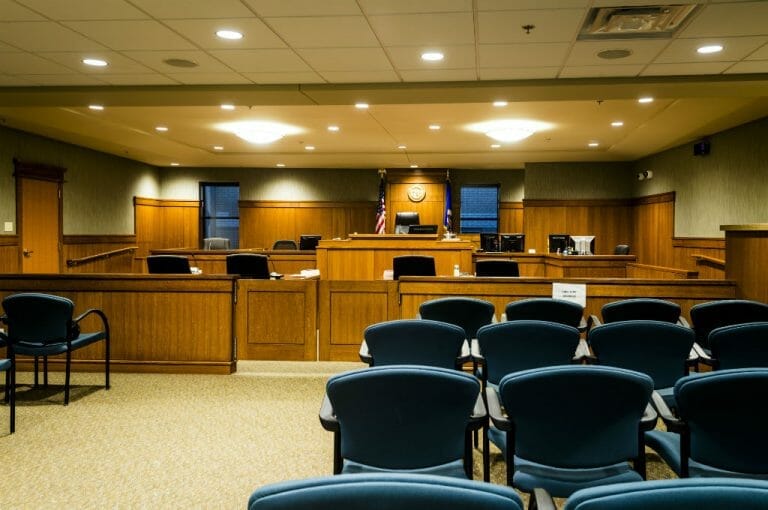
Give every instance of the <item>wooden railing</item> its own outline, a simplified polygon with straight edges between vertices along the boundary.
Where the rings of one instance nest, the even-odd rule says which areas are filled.
[[[698,271],[692,271],[684,269],[650,265],[633,263],[627,264],[627,278],[667,279],[697,279],[699,275]]]
[[[76,259],[68,259],[66,262],[67,267],[75,267],[94,262],[111,258],[116,256],[135,252],[138,248],[138,246],[131,246],[100,253]]]
[[[692,254],[691,257],[695,259],[697,265],[701,265],[714,268],[720,270],[725,271],[725,260],[715,258],[707,256],[700,254]]]

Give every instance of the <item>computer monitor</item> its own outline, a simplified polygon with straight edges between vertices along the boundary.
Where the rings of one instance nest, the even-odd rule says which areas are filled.
[[[411,225],[417,225],[420,223],[419,216],[419,212],[408,211],[406,212],[397,212],[395,218],[395,233],[408,233],[409,227]]]
[[[577,236],[571,235],[570,237],[575,254],[580,255],[593,255],[595,248],[595,236],[585,236],[581,235]]]
[[[438,230],[438,225],[422,224],[416,225],[408,225],[408,234],[437,234]]]
[[[525,235],[521,233],[510,233],[508,234],[500,234],[500,250],[504,252],[525,252]]]
[[[315,250],[317,246],[319,241],[322,237],[321,235],[301,234],[299,241],[299,250]]]
[[[495,233],[480,233],[480,249],[486,252],[500,252],[499,235]]]
[[[549,240],[548,249],[549,253],[565,253],[570,244],[570,236],[567,234],[549,234],[548,239]]]

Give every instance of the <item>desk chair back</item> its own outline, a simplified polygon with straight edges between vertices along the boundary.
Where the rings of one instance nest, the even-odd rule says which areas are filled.
[[[768,322],[768,304],[749,300],[720,300],[703,303],[692,306],[690,310],[690,316],[693,328],[696,334],[696,340],[699,345],[706,349],[710,348],[708,341],[709,334],[715,329],[724,326],[754,322]]]
[[[461,297],[448,297],[425,301],[419,306],[419,314],[422,319],[444,322],[456,325],[463,329],[468,340],[476,338],[478,329],[483,326],[493,322],[495,311],[493,303],[481,299]]]
[[[151,255],[146,257],[148,272],[151,274],[191,274],[191,270],[188,257],[177,255]]]
[[[409,364],[441,367],[452,369],[457,367],[465,339],[465,331],[460,327],[453,324],[430,320],[403,319],[374,324],[364,329],[364,337],[373,366]]]
[[[400,276],[436,276],[435,262],[434,257],[430,256],[416,255],[404,255],[393,257],[393,279],[398,280]]]
[[[513,260],[498,260],[493,259],[489,260],[478,260],[475,265],[476,275],[478,277],[519,277],[519,267],[517,262]]]
[[[506,320],[509,321],[522,319],[555,322],[578,328],[582,326],[583,316],[583,307],[576,303],[564,300],[551,298],[530,298],[511,302],[507,304],[505,310]]]
[[[247,253],[227,254],[226,261],[227,274],[235,274],[245,278],[262,279],[270,279],[270,274],[268,264],[268,256],[261,254]]]
[[[677,323],[680,317],[681,309],[677,303],[665,300],[649,298],[636,298],[610,302],[604,305],[601,310],[602,319],[604,323],[608,323],[631,320],[652,320],[673,323]]]
[[[754,367],[768,367],[768,322],[756,322],[727,326],[715,329],[709,334],[709,344],[712,352],[713,364],[716,369],[730,369]]]

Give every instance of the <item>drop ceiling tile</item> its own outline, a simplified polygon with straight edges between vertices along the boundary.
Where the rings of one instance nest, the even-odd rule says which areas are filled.
[[[465,45],[463,46],[442,46],[438,48],[423,46],[425,47],[388,47],[386,50],[395,67],[400,70],[404,69],[419,70],[444,69],[463,69],[470,68],[474,69],[476,64],[475,55],[475,49],[474,45]],[[442,61],[436,62],[426,62],[421,59],[421,53],[431,50],[439,50],[443,52],[445,57]]]
[[[672,41],[666,49],[655,59],[654,63],[664,63],[687,62],[693,63],[700,62],[725,61],[737,61],[744,58],[768,42],[768,36],[756,37],[718,38],[694,39],[679,39]],[[700,46],[713,43],[722,44],[724,48],[721,52],[715,54],[703,55],[697,53],[696,49]]]
[[[4,43],[0,42],[0,52],[16,52],[20,51],[18,49]]]
[[[734,64],[734,65],[724,72],[724,74],[738,74],[742,73],[746,74],[761,73],[768,73],[768,60],[751,60]]]
[[[505,0],[478,0],[478,11],[520,10],[547,9],[575,8],[588,7],[591,0],[517,0],[513,1]],[[647,3],[649,0],[642,0]]]
[[[760,48],[755,51],[748,56],[745,60],[768,60],[768,44],[765,44]]]
[[[566,65],[573,66],[586,66],[642,64],[652,62],[655,56],[659,54],[670,41],[664,40],[636,40],[632,41],[622,40],[614,40],[610,41],[579,41],[574,44],[568,57]],[[619,50],[623,48],[632,52],[629,56],[619,59],[602,59],[597,54],[604,50]]]
[[[473,17],[471,13],[439,13],[437,14],[419,14],[370,16],[369,20],[380,41],[385,46],[392,46],[405,45],[409,46],[436,45],[452,45],[475,44]]]
[[[156,21],[150,20],[139,20],[135,21],[127,20],[125,21],[79,21],[65,22],[64,24],[80,33],[97,41],[114,50],[149,50],[172,49],[195,49],[191,43]]]
[[[562,65],[566,58],[570,45],[566,43],[544,43],[536,44],[479,45],[479,64],[481,68],[490,67],[502,68],[517,67],[549,67]]]
[[[358,71],[354,72],[334,71],[324,71],[319,73],[324,79],[330,83],[369,83],[392,82],[399,82],[400,80],[394,71]]]
[[[181,82],[162,75],[157,73],[142,73],[138,74],[114,74],[101,76],[98,78],[111,85],[177,85]]]
[[[681,75],[697,75],[720,74],[731,66],[733,62],[691,62],[687,63],[664,63],[652,64],[646,67],[641,74],[643,76],[658,76]]]
[[[705,37],[762,35],[766,34],[766,23],[768,23],[768,2],[762,1],[749,1],[745,2],[710,4],[704,6],[702,10],[681,33],[680,37],[692,38]]]
[[[378,48],[330,48],[328,49],[304,49],[298,50],[299,55],[315,70],[322,73],[326,71],[346,72],[353,71],[391,71],[392,67],[382,50]]]
[[[369,15],[392,14],[436,13],[455,12],[472,12],[472,0],[389,0],[385,3],[380,0],[359,0],[359,3],[365,13]]]
[[[171,78],[183,84],[191,85],[206,84],[249,84],[253,82],[239,73],[230,72],[228,73],[164,73]]]
[[[30,51],[55,51],[59,50],[72,51],[86,51],[105,48],[102,45],[90,40],[83,36],[57,23],[45,21],[46,22],[24,22],[8,23],[0,22],[0,41]]]
[[[481,68],[479,72],[481,80],[513,80],[536,79],[547,79],[556,78],[561,67],[525,67],[503,68],[495,68],[491,67]]]
[[[252,72],[308,72],[313,70],[293,51],[288,49],[260,49],[258,50],[214,50],[209,53],[223,62],[235,71],[243,73]]]
[[[172,74],[202,73],[207,74],[232,72],[227,66],[217,59],[202,51],[177,51],[131,51],[123,52],[123,55],[161,73]],[[184,68],[170,65],[164,62],[166,59],[179,59],[191,61],[197,63],[197,67]]]
[[[451,81],[477,81],[477,75],[475,69],[438,69],[428,70],[401,70],[399,73],[403,80],[407,82]]]
[[[10,0],[0,0],[0,18],[4,21],[27,21],[44,20],[44,17]]]
[[[559,75],[562,78],[575,78],[598,77],[627,77],[638,76],[643,69],[644,65],[638,64],[635,65],[630,64],[626,65],[596,66],[568,66],[563,68]]]
[[[288,73],[290,72],[281,73],[264,72],[262,73],[242,73],[245,77],[258,84],[288,84],[311,83],[324,83],[325,81],[317,73],[311,72],[300,72]]]
[[[285,43],[269,28],[260,20],[255,18],[245,19],[233,19],[178,20],[169,20],[164,23],[202,49],[244,49],[267,48],[286,48]],[[215,32],[222,29],[235,30],[243,33],[244,37],[239,40],[225,40],[217,37]]]
[[[105,85],[104,81],[96,77],[77,74],[32,74],[22,76],[36,85],[49,86],[90,86]]]
[[[480,12],[478,16],[479,34],[478,39],[481,44],[561,42],[571,41],[576,37],[582,25],[585,9],[558,9],[556,10],[496,11],[492,12]],[[521,27],[527,25],[536,26],[528,32]]]
[[[362,13],[354,0],[325,0],[321,1],[313,0],[293,0],[289,1],[281,0],[245,0],[245,3],[255,10],[259,16],[266,17],[338,16],[343,15],[358,15]]]
[[[71,74],[72,70],[49,60],[31,54],[20,52],[14,53],[4,53],[0,62],[0,72],[11,75],[39,74],[40,75],[46,74],[50,75],[57,74]]]
[[[107,61],[109,65],[105,67],[93,67],[84,65],[81,61],[84,55],[78,52],[51,52],[49,53],[40,53],[41,56],[61,64],[71,69],[85,74],[96,75],[119,74],[131,73],[136,74],[149,73],[150,69],[120,53],[114,52],[101,52],[87,55],[90,57],[97,58],[101,58]]]
[[[131,0],[131,2],[155,18],[164,19],[236,18],[238,17],[245,18],[253,16],[253,12],[242,4],[239,0],[164,0],[160,1],[154,0]]]
[[[35,84],[22,76],[6,75],[0,75],[0,86],[30,86]]]
[[[364,17],[360,16],[323,16],[319,17],[293,17],[269,18],[265,21],[291,46],[295,48],[323,48],[346,47],[377,47],[379,44]]]
[[[19,0],[19,2],[51,19],[58,20],[91,20],[148,19],[147,15],[123,0],[83,0],[71,1],[49,0]]]

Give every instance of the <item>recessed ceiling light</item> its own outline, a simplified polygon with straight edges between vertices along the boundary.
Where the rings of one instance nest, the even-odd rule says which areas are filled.
[[[220,146],[216,145],[218,146],[213,146],[213,149],[217,151],[219,151],[223,150],[223,146]]]
[[[193,61],[185,59],[177,58],[170,58],[162,61],[166,64],[173,67],[182,68],[191,68],[198,67],[199,64]]]
[[[440,61],[444,59],[444,54],[440,52],[428,52],[422,53],[421,58],[422,60],[431,62]]]
[[[522,119],[502,119],[478,123],[467,126],[469,130],[483,133],[487,136],[500,142],[517,142],[529,137],[538,131],[550,128],[549,124],[541,122]]]
[[[104,110],[104,106],[102,105],[96,104],[92,104],[87,107],[92,110],[100,111]]]
[[[369,103],[359,102],[354,105],[356,109],[368,109],[369,107]]]
[[[403,150],[407,149],[407,147],[408,146],[400,144],[402,145],[398,145],[397,148]]]
[[[496,148],[500,148],[502,146],[499,144],[493,144],[489,147],[496,149]]]
[[[442,129],[441,128],[441,126],[437,124],[431,124],[430,126],[429,124],[429,129],[434,131]]]
[[[616,127],[621,127],[625,124],[621,121],[613,121],[615,122],[611,122],[611,126]]]
[[[709,54],[721,52],[723,50],[723,46],[718,44],[711,45],[704,45],[696,49],[699,54]]]
[[[654,98],[652,97],[642,97],[638,99],[638,102],[644,104],[650,103],[654,101]]]
[[[250,143],[259,144],[266,144],[271,143],[280,139],[287,135],[297,134],[301,132],[300,129],[289,125],[265,121],[241,121],[237,122],[224,123],[217,125],[217,128],[234,134],[240,138]]]
[[[307,145],[306,147],[305,145],[305,150],[311,151],[315,150],[315,146],[311,145]]]
[[[217,37],[228,40],[238,40],[243,38],[243,34],[237,31],[231,30],[218,30],[216,33]]]
[[[170,165],[173,166],[179,166],[179,163],[177,162],[171,162]]]
[[[588,145],[590,147],[598,147],[599,145],[599,143],[597,142],[589,142]]]
[[[276,167],[278,167],[282,168],[286,166],[284,163],[278,163],[277,162]]]
[[[410,168],[418,168],[418,164],[412,164],[411,163]]]
[[[235,110],[235,105],[231,104],[221,104],[220,107],[223,110],[227,110],[232,111],[230,110]]]
[[[92,58],[84,58],[83,60],[82,58],[82,63],[89,66],[98,67],[106,67],[108,64],[108,62],[104,60],[100,59]]]
[[[508,102],[503,100],[498,100],[493,102],[493,106],[496,107],[504,107],[508,105]]]
[[[333,132],[337,132],[340,130],[339,126],[335,125],[329,125],[327,128],[327,130]]]
[[[166,126],[162,126],[162,125],[160,126],[156,126],[155,129],[156,131],[161,132],[166,132],[170,129]]]

